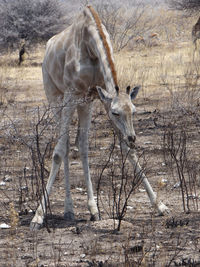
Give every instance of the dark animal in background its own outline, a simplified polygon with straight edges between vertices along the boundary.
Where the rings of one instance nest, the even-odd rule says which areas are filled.
[[[19,60],[18,64],[21,65],[22,63],[23,61],[24,63],[26,51],[25,47],[25,43],[24,42],[21,46],[20,50],[19,51]]]

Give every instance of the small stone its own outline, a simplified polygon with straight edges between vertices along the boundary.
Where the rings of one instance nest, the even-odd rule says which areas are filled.
[[[177,188],[180,187],[180,182],[177,182],[173,187],[173,188]]]
[[[6,175],[4,179],[5,182],[11,182],[12,180],[12,178]]]
[[[139,193],[140,191],[141,193],[147,191],[144,189],[139,189]]]
[[[11,226],[5,223],[1,223],[3,224],[0,224],[0,229],[7,229],[11,228]]]
[[[75,162],[71,162],[71,166],[75,165],[79,165],[79,162],[73,161]]]
[[[76,187],[78,188],[75,189],[82,192],[83,190],[83,188]]]
[[[80,258],[85,258],[86,254],[80,254]]]
[[[26,191],[28,190],[28,187],[27,186],[23,186],[19,189]]]
[[[150,141],[144,142],[145,145],[148,145],[153,143]]]

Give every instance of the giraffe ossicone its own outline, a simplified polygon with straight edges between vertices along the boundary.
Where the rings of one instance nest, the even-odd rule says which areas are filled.
[[[96,220],[99,218],[97,206],[94,197],[88,161],[88,134],[91,118],[93,100],[97,98],[101,100],[106,110],[112,124],[118,136],[121,140],[123,149],[125,153],[130,150],[128,154],[129,159],[135,171],[141,174],[141,169],[134,151],[135,141],[136,137],[133,125],[133,116],[136,110],[132,100],[136,97],[140,87],[136,87],[131,90],[129,86],[124,91],[119,90],[113,57],[113,53],[109,35],[105,28],[101,22],[97,13],[91,6],[87,6],[80,14],[73,24],[61,33],[51,38],[47,43],[46,51],[42,66],[44,89],[48,100],[52,108],[60,122],[60,130],[58,140],[53,152],[51,171],[47,183],[45,193],[31,223],[31,229],[38,229],[43,223],[44,217],[46,213],[46,200],[49,196],[62,161],[64,165],[65,193],[66,191],[64,217],[68,220],[74,220],[73,202],[70,191],[69,170],[69,126],[76,109],[78,116],[78,130],[76,139],[78,146],[84,174],[87,189],[88,205],[92,220]],[[157,198],[144,173],[142,173],[143,183],[150,199],[152,205],[157,207],[160,214],[162,214],[169,209],[162,203],[157,203]],[[60,107],[59,113],[55,107]]]

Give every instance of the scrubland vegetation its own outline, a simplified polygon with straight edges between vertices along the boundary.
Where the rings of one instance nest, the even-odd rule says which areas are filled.
[[[170,10],[162,3],[156,6],[140,3],[129,5],[125,2],[122,8],[117,1],[106,4],[100,1],[91,2],[98,11],[111,36],[115,53],[115,59],[120,87],[141,85],[142,89],[135,103],[137,111],[134,121],[137,138],[137,152],[141,164],[159,198],[169,207],[171,214],[158,218],[156,211],[151,207],[138,178],[134,174],[128,163],[122,156],[116,139],[100,101],[95,102],[90,135],[90,161],[92,178],[102,221],[90,223],[86,205],[86,192],[79,158],[74,150],[75,133],[78,118],[74,118],[71,128],[71,163],[70,167],[72,190],[77,221],[73,224],[66,223],[63,218],[64,183],[62,168],[55,183],[47,218],[43,229],[38,232],[29,232],[29,225],[39,201],[50,170],[52,152],[56,141],[56,133],[57,125],[47,103],[42,84],[41,66],[45,49],[45,40],[64,26],[63,21],[68,25],[74,16],[85,3],[75,1],[68,3],[62,2],[63,16],[55,27],[49,24],[48,31],[44,32],[55,1],[49,1],[47,17],[43,17],[46,9],[40,9],[41,15],[36,24],[29,23],[31,27],[39,30],[34,32],[37,43],[33,43],[32,34],[28,29],[26,35],[20,36],[16,34],[17,25],[26,25],[16,12],[16,28],[1,32],[0,39],[1,52],[0,59],[0,168],[0,236],[0,266],[184,266],[198,266],[200,262],[199,206],[200,192],[200,90],[200,59],[199,50],[194,50],[191,37],[191,30],[197,19],[180,12]],[[21,38],[26,40],[27,50],[24,61],[18,66],[18,57]],[[11,6],[15,1],[0,1],[1,10],[3,4],[7,3],[8,14],[4,12],[4,18],[9,15]],[[35,13],[34,4],[48,1],[24,1]],[[38,29],[37,25],[44,21],[43,29]]]

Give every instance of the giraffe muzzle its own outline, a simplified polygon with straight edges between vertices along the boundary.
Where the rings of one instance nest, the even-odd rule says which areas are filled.
[[[131,148],[134,148],[135,146],[136,136],[135,135],[133,136],[128,136],[127,139],[127,143],[126,141],[127,145]]]

